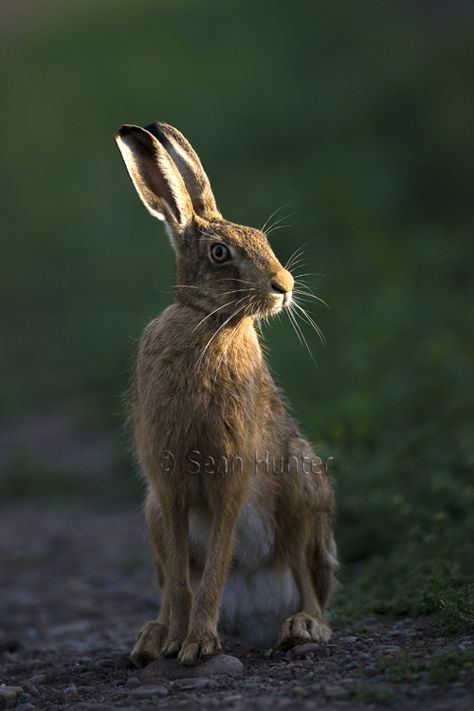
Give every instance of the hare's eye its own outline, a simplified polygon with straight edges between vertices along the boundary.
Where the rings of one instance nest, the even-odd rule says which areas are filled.
[[[219,243],[214,243],[210,250],[210,256],[212,261],[220,264],[229,260],[231,256],[229,248],[225,244]]]

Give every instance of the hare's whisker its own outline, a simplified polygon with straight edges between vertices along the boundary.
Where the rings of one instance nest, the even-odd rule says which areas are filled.
[[[274,221],[273,223],[268,226],[267,225],[265,230],[262,230],[267,237],[276,226],[279,225],[285,220],[295,215],[296,211],[294,209],[293,211],[280,217],[279,219]]]
[[[214,333],[208,341],[201,354],[196,364],[195,369],[199,366],[202,360],[204,355],[211,343],[220,331],[224,328],[227,323],[246,307],[246,304],[244,304],[234,311],[221,325]],[[239,300],[242,301],[243,299]]]
[[[303,254],[303,246],[297,247],[290,256],[286,263],[285,268],[289,268],[290,265],[293,264],[294,260],[296,260],[302,258]]]
[[[265,232],[265,229],[270,221],[275,216],[282,210],[290,204],[291,203],[287,202],[272,212],[263,225],[260,229],[261,232]]]
[[[229,305],[234,303],[234,300],[230,300],[230,301],[218,307],[212,311],[208,314],[202,319],[199,322],[193,329],[191,333],[194,333],[201,324],[203,323],[214,314]]]
[[[250,290],[248,287],[244,288],[232,290],[225,292],[223,292],[219,295],[226,295],[234,293],[242,292],[255,291],[255,288],[250,288]]]
[[[316,363],[316,361],[311,350],[302,330],[297,320],[297,312],[292,311],[292,320],[296,331],[299,332],[301,338],[310,356],[314,363]],[[290,305],[288,312],[289,316],[292,310]]]
[[[310,350],[300,326],[297,321],[294,313],[291,308],[288,311],[288,316],[290,321],[297,336],[299,342],[301,346],[306,348],[310,353],[311,357],[312,355]]]
[[[292,228],[294,226],[290,224],[283,224],[281,225],[273,226],[265,233],[268,238],[273,232],[279,230]]]
[[[312,326],[319,337],[323,346],[327,345],[326,344],[326,339],[321,329],[307,312],[304,308],[303,308],[295,301],[293,301],[294,306],[295,306],[310,325]]]
[[[301,277],[309,276],[313,277],[315,276],[325,278],[326,276],[325,274],[319,273],[313,273],[305,272],[307,273],[303,273],[296,275],[295,274],[295,279],[297,279]]]
[[[234,281],[246,284],[254,285],[254,282],[252,282],[244,280],[234,277],[231,277],[227,278],[222,278],[218,280],[219,282],[222,281]]]
[[[287,263],[285,267],[286,269],[290,270],[294,270],[296,267],[301,268],[305,266],[302,260],[305,254],[301,254],[303,255],[296,256],[290,259]]]
[[[326,308],[330,309],[330,308],[327,302],[320,297],[310,292],[296,288],[292,291],[297,295],[302,295],[309,298],[313,299],[319,302],[325,306]]]

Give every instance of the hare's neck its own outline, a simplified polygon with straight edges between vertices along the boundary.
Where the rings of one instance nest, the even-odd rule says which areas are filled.
[[[261,366],[263,357],[261,348],[252,318],[246,317],[238,321],[226,323],[221,320],[216,320],[204,329],[198,344],[198,361],[211,377],[218,373],[222,376],[226,372],[233,377],[248,377],[255,373]]]

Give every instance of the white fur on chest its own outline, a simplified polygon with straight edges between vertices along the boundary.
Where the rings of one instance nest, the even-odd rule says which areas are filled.
[[[274,644],[277,640],[282,622],[297,611],[300,605],[300,595],[293,575],[289,567],[275,559],[275,545],[276,527],[272,516],[259,510],[255,503],[250,501],[243,508],[237,521],[233,561],[222,595],[219,625],[224,631],[254,645],[266,647]],[[206,508],[195,505],[190,508],[189,517],[191,557],[201,568],[205,563],[212,520],[210,512]],[[197,578],[193,583],[194,588],[200,582]]]
[[[239,516],[236,527],[233,561],[233,566],[249,571],[255,570],[270,561],[273,556],[275,544],[275,524],[271,516],[259,511],[253,502],[248,502],[243,508]],[[192,556],[197,563],[203,565],[205,561],[212,522],[211,514],[206,507],[196,506],[191,506],[189,514],[190,547]]]

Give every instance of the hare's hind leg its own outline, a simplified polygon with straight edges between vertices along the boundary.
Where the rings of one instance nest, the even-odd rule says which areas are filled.
[[[158,618],[154,621],[148,621],[140,630],[130,656],[134,664],[138,666],[143,666],[159,658],[168,636],[169,614],[169,598],[164,570],[164,563],[165,559],[163,527],[159,511],[152,497],[148,496],[145,508],[145,518],[149,536],[154,551],[157,580],[161,595],[160,610]]]
[[[325,609],[333,589],[335,580],[334,571],[337,564],[335,553],[335,545],[331,533],[326,537],[327,543],[323,543],[319,537],[319,541],[308,550],[303,547],[293,558],[293,570],[301,597],[301,611],[287,619],[283,624],[280,635],[279,648],[288,649],[298,644],[314,641],[328,641],[332,633],[325,615]]]

